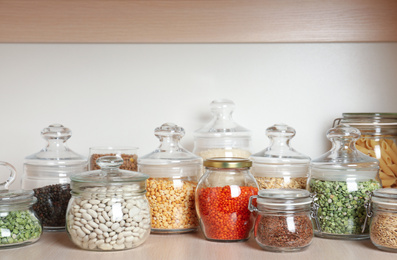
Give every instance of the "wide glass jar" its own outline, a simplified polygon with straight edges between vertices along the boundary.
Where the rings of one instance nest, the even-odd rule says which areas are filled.
[[[368,217],[371,217],[370,228],[370,238],[373,244],[377,247],[382,250],[393,252],[397,252],[397,189],[383,188],[384,189],[379,189],[373,192],[371,201],[368,205],[367,212]]]
[[[15,180],[16,172],[13,166],[5,162],[0,162],[0,166],[6,166],[10,171],[10,176],[4,183],[0,183],[0,249],[10,247],[27,245],[38,241],[42,233],[42,226],[39,220],[35,214],[32,208],[37,199],[33,195],[33,190],[8,190],[9,185]]]
[[[344,239],[364,239],[369,238],[368,225],[364,225],[365,220],[365,209],[364,205],[369,196],[369,193],[381,187],[381,183],[378,180],[378,174],[379,168],[377,160],[361,153],[355,147],[355,142],[360,136],[360,130],[346,125],[339,125],[327,131],[327,138],[332,142],[332,146],[331,150],[320,157],[311,161],[311,174],[309,180],[309,191],[317,194],[317,203],[319,204],[318,215],[319,224],[315,228],[315,235],[322,237]],[[363,225],[365,231],[362,232]]]
[[[154,151],[138,159],[138,167],[139,171],[147,174],[151,177],[147,180],[147,197],[150,203],[152,220],[152,233],[182,233],[196,231],[198,227],[198,219],[196,214],[194,197],[197,184],[197,176],[201,173],[202,165],[202,159],[186,150],[180,145],[180,141],[184,134],[184,129],[172,123],[166,123],[155,129],[155,135],[160,141],[160,146]]]
[[[69,237],[73,243],[83,249],[100,251],[121,250],[134,248],[142,244],[148,237],[150,233],[150,211],[148,202],[145,195],[146,191],[146,180],[150,177],[143,173],[121,170],[119,168],[123,163],[123,159],[116,156],[106,156],[98,159],[97,163],[101,168],[100,170],[90,171],[71,175],[71,181],[72,197],[69,202],[66,217],[67,221],[66,226]]]
[[[25,158],[24,169],[21,185],[22,189],[33,189],[37,202],[33,208],[43,225],[45,231],[63,231],[65,228],[65,218],[67,206],[70,198],[70,191],[69,178],[71,174],[87,170],[87,162],[86,158],[74,152],[67,147],[66,142],[72,135],[71,130],[59,124],[53,124],[42,130],[41,135],[47,142],[47,146],[38,152]]]
[[[250,156],[250,160],[252,160],[252,166],[251,171],[258,183],[260,189],[290,188],[295,189],[306,189],[306,187],[309,171],[310,157],[302,154],[293,149],[290,145],[290,141],[295,135],[295,129],[284,124],[276,124],[266,129],[266,134],[270,140],[270,146],[263,150]]]
[[[343,118],[334,119],[334,125],[346,123],[360,130],[362,136],[356,142],[356,148],[363,153],[379,160],[380,166],[379,176],[382,182],[383,188],[397,188],[397,113],[343,113]]]
[[[242,158],[212,158],[203,162],[206,168],[206,172],[200,179],[196,192],[196,208],[199,218],[200,227],[206,239],[211,241],[228,242],[245,241],[249,239],[253,227],[254,221],[253,215],[248,208],[249,198],[258,193],[258,185],[249,170],[252,164],[250,160]]]
[[[205,160],[209,158],[220,157],[229,157],[248,158],[251,153],[251,132],[238,124],[233,120],[232,116],[235,106],[233,101],[225,99],[221,99],[217,100],[213,100],[210,106],[213,116],[212,120],[194,133],[194,146],[193,153],[201,157]]]
[[[313,230],[313,226],[311,218],[311,207],[313,200],[308,191],[300,189],[267,189],[258,191],[258,195],[251,196],[249,203],[249,208],[251,212],[257,212],[254,229],[254,237],[259,246],[266,250],[280,252],[291,252],[303,250],[308,247],[311,243],[314,235]],[[253,199],[256,199],[256,208]]]

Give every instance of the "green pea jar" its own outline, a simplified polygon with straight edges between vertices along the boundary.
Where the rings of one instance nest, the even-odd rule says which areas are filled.
[[[378,176],[379,170],[379,161],[366,155],[356,149],[355,142],[361,135],[359,130],[348,125],[339,125],[327,131],[327,138],[332,142],[332,149],[317,159],[312,160],[310,167],[310,176],[308,182],[308,190],[316,195],[316,202],[318,205],[317,218],[314,224],[316,236],[328,238],[356,240],[369,238],[369,230],[368,223],[365,223],[366,211],[364,204],[368,201],[370,192],[382,187]]]

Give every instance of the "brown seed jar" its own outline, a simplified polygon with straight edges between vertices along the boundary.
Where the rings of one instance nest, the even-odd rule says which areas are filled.
[[[132,171],[137,171],[137,156],[136,154],[130,155],[132,154],[121,154],[121,157],[124,161],[123,165],[120,168],[120,169]],[[92,154],[91,158],[90,159],[90,170],[98,170],[101,168],[97,165],[96,160],[99,158],[105,156],[114,156],[118,155],[113,153],[110,153],[106,154]]]

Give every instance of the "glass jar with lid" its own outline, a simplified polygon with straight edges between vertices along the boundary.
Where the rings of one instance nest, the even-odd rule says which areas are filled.
[[[367,217],[371,218],[370,221],[370,238],[372,243],[378,248],[382,250],[393,252],[397,252],[397,232],[396,234],[397,226],[397,189],[385,188],[375,190],[372,194],[371,200],[366,204],[367,210]]]
[[[35,214],[32,208],[37,199],[33,195],[33,190],[8,190],[9,185],[15,180],[16,174],[15,168],[11,165],[5,162],[0,162],[0,166],[4,166],[10,170],[10,176],[4,183],[0,183],[0,249],[10,247],[27,245],[38,241],[42,233],[42,226],[39,220]]]
[[[284,124],[276,124],[266,129],[266,133],[270,140],[271,141],[270,146],[263,150],[250,156],[250,160],[252,160],[252,166],[251,171],[258,183],[260,189],[289,188],[302,189],[306,189],[307,180],[309,172],[310,157],[302,154],[293,149],[290,145],[290,141],[295,135],[295,129]]]
[[[266,250],[280,252],[291,252],[303,250],[308,247],[311,243],[314,235],[313,230],[313,226],[311,218],[312,212],[311,207],[313,200],[309,191],[300,189],[263,189],[258,192],[259,195],[251,196],[249,203],[249,208],[251,212],[258,212],[255,219],[254,236],[255,240],[259,246]],[[256,208],[253,201],[256,197]]]
[[[24,169],[21,185],[22,189],[33,189],[37,202],[33,207],[34,210],[41,221],[45,230],[52,231],[65,230],[65,216],[70,194],[69,178],[71,174],[87,170],[87,162],[86,158],[74,152],[67,147],[66,142],[72,135],[71,130],[59,124],[52,124],[42,130],[41,135],[47,142],[47,146],[38,152],[25,158]]]
[[[243,158],[213,158],[205,160],[203,165],[207,168],[205,174],[201,177],[196,190],[196,208],[199,219],[200,226],[206,239],[211,241],[226,242],[230,242],[245,241],[249,239],[254,223],[253,214],[248,210],[248,205],[250,197],[257,194],[258,190],[258,185],[249,170],[252,164],[250,160]]]
[[[218,100],[214,100],[210,105],[213,116],[211,121],[203,127],[194,132],[194,146],[193,153],[200,156],[205,160],[209,158],[218,157],[230,157],[248,158],[251,153],[251,132],[238,124],[233,120],[232,116],[235,106],[233,101],[225,99]]]
[[[397,113],[343,113],[343,118],[338,118],[334,120],[334,125],[343,124],[348,124],[360,130],[362,135],[356,142],[356,148],[363,153],[379,160],[380,166],[379,176],[382,181],[383,188],[397,188]]]
[[[195,208],[194,196],[197,183],[197,178],[201,171],[202,167],[202,159],[186,150],[180,145],[180,141],[185,133],[183,128],[171,123],[166,123],[155,129],[155,135],[160,141],[160,146],[152,152],[138,159],[138,167],[139,171],[147,174],[151,177],[147,180],[147,197],[150,203],[152,220],[152,233],[182,233],[196,231],[198,227],[198,221]]]
[[[368,197],[370,192],[380,188],[381,184],[378,179],[379,164],[377,160],[361,153],[355,147],[355,141],[360,138],[360,131],[348,125],[343,124],[330,129],[327,133],[327,138],[332,142],[332,146],[331,150],[311,162],[311,173],[308,185],[309,191],[317,194],[317,203],[319,204],[318,215],[319,224],[315,228],[315,235],[322,237],[342,239],[365,239],[369,237],[368,229],[368,225],[364,226],[365,218],[365,209],[364,205]],[[362,232],[363,225],[365,231]]]
[[[150,211],[148,202],[145,195],[146,191],[146,180],[150,177],[143,173],[121,170],[119,168],[123,163],[123,158],[115,156],[107,156],[98,158],[97,163],[102,169],[74,174],[70,177],[71,181],[72,197],[69,202],[66,217],[67,221],[66,226],[69,237],[73,243],[83,249],[99,251],[120,250],[135,248],[143,243],[148,237],[150,233]]]

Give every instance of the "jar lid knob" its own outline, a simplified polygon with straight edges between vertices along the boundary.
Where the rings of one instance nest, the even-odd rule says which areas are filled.
[[[116,168],[120,168],[120,167],[124,162],[124,161],[121,157],[117,156],[105,156],[98,158],[96,161],[97,165],[102,169]]]
[[[59,139],[65,141],[69,139],[71,137],[72,133],[70,129],[66,127],[65,127],[61,124],[52,124],[42,130],[41,134],[43,137],[43,138],[47,140],[52,139]]]
[[[295,136],[296,132],[295,129],[285,124],[281,123],[280,124],[276,124],[266,129],[266,133],[268,137],[285,137],[289,139],[290,139]]]
[[[171,136],[179,136],[180,138],[184,136],[185,134],[185,132],[183,128],[173,123],[164,123],[159,127],[155,128],[155,135],[159,138],[161,139],[162,137]]]
[[[354,141],[360,138],[361,134],[359,130],[358,129],[346,124],[340,124],[342,125],[337,125],[336,127],[329,129],[327,133],[327,137],[329,140],[336,139],[350,139],[353,141]]]

